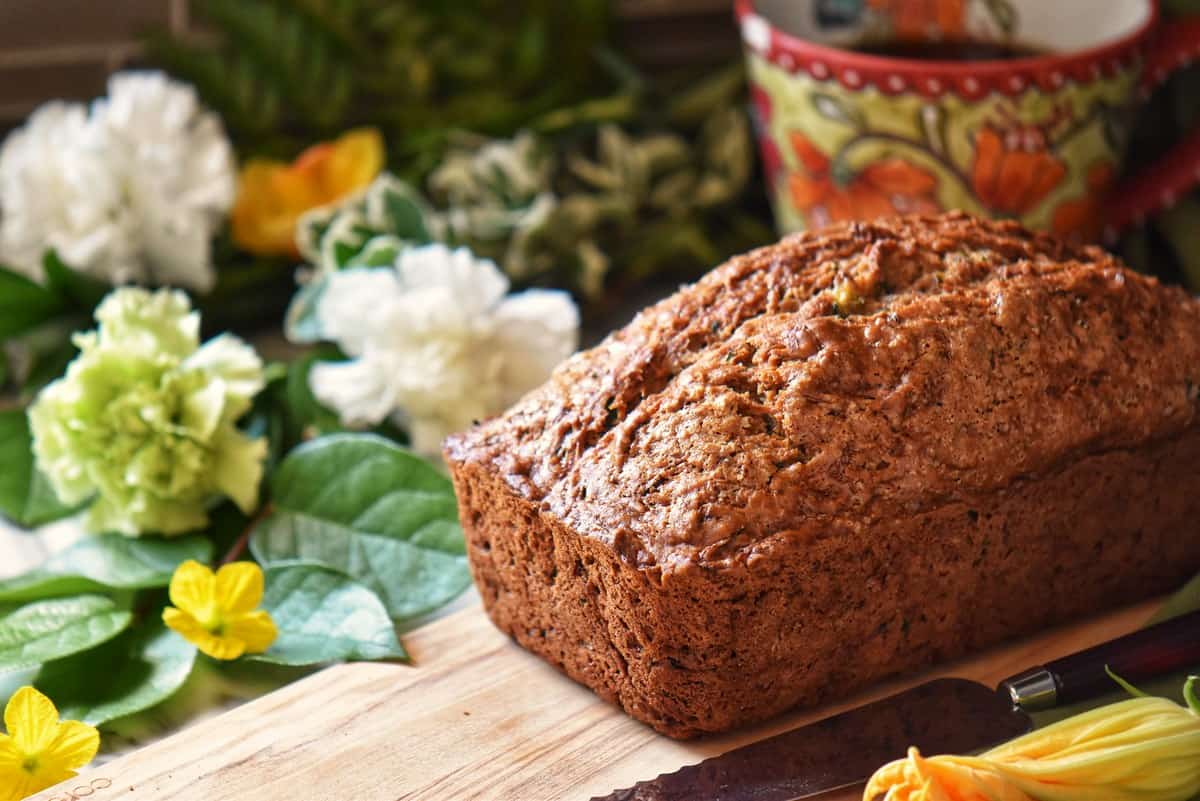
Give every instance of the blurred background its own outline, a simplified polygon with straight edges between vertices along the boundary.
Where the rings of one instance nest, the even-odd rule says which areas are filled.
[[[8,0],[0,6],[0,119],[7,128],[19,123],[42,101],[57,98],[88,100],[103,93],[108,73],[146,62],[146,37],[152,33],[205,42],[218,34],[219,26],[204,18],[205,3],[192,0],[120,0],[103,4],[88,0]],[[612,4],[616,38],[639,64],[657,68],[700,63],[716,64],[739,56],[738,36],[727,0],[623,0]],[[401,10],[419,3],[376,3]]]
[[[387,146],[387,168],[449,206],[478,189],[429,179],[454,153],[477,153],[485,142],[531,129],[554,153],[546,182],[560,198],[586,194],[601,202],[568,204],[574,229],[552,242],[543,237],[512,258],[531,263],[505,269],[519,283],[562,286],[577,294],[593,327],[600,331],[667,285],[694,277],[732,253],[769,241],[774,237],[752,139],[732,130],[732,111],[744,116],[746,102],[738,31],[729,0],[526,0],[522,2],[383,0],[11,0],[0,5],[0,132],[13,129],[48,99],[88,100],[104,94],[107,75],[130,67],[158,67],[197,88],[203,100],[221,116],[241,160],[261,156],[289,161],[310,145],[362,125],[378,127]],[[1127,234],[1117,248],[1136,268],[1200,288],[1200,202],[1194,194],[1168,213]],[[213,327],[251,323],[269,296],[282,304],[291,291],[291,273],[228,247],[216,255],[226,266],[211,302]],[[1140,117],[1128,169],[1134,170],[1164,150],[1200,117],[1200,66],[1176,75]],[[1200,13],[1198,0],[1165,0],[1168,17]],[[725,183],[696,203],[694,187],[715,175]],[[252,308],[237,307],[247,285],[255,287]],[[492,238],[509,250],[513,231]],[[503,203],[516,209],[528,198],[508,196]]]

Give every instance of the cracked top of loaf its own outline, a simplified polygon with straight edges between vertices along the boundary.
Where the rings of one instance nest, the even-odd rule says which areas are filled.
[[[793,237],[734,259],[637,316],[629,325],[561,365],[549,381],[506,412],[446,441],[446,457],[497,472],[517,491],[582,535],[606,541],[629,564],[665,571],[714,567],[734,561],[752,562],[778,547],[821,537],[832,530],[870,533],[875,521],[995,492],[1090,454],[1142,446],[1196,425],[1200,374],[1200,304],[1182,291],[1137,274],[1098,248],[1074,247],[1008,223],[987,222],[959,213],[838,226]]]

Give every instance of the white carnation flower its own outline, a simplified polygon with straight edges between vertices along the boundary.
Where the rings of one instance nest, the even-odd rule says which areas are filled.
[[[114,189],[95,131],[83,105],[51,102],[35,111],[23,127],[10,133],[0,152],[0,262],[38,281],[42,274],[42,256],[51,247],[69,264],[85,266],[104,259],[125,237],[111,211],[109,199]]]
[[[500,411],[546,379],[554,366],[577,349],[579,313],[567,293],[535,289],[507,297],[509,282],[492,261],[475,258],[470,251],[434,244],[401,252],[393,268],[349,269],[330,276],[318,302],[317,317],[324,336],[338,343],[351,361],[315,365],[310,375],[311,388],[319,400],[336,411],[347,426],[374,425],[390,416],[408,430],[415,451],[437,455],[445,436]]]
[[[52,247],[71,266],[111,284],[136,283],[180,286],[203,291],[211,288],[216,277],[210,260],[210,241],[233,201],[236,184],[233,150],[216,115],[204,109],[192,88],[154,72],[114,74],[109,83],[109,96],[94,102],[89,117],[79,105],[47,104],[6,140],[0,158],[0,260],[38,279],[43,252]]]

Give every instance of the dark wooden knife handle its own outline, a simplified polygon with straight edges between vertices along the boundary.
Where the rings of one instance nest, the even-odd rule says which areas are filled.
[[[1134,684],[1140,681],[1178,670],[1200,666],[1200,610],[1169,620],[1049,663],[1002,682],[1001,689],[1009,692],[1015,704],[1029,711],[1083,701],[1111,691],[1117,687],[1107,670]]]

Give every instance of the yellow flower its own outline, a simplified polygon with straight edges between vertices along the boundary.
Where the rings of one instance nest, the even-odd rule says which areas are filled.
[[[267,611],[256,609],[263,596],[263,572],[259,566],[251,562],[235,562],[223,566],[214,574],[209,567],[190,559],[177,568],[170,582],[169,595],[172,605],[163,610],[163,622],[205,653],[215,659],[233,660],[245,653],[261,653],[268,649],[277,636],[277,628]]]
[[[1200,793],[1200,702],[1196,698],[1197,677],[1190,678],[1184,692],[1192,711],[1163,698],[1141,697],[1110,705],[1075,716],[992,749],[978,757],[942,756],[923,758],[915,748],[910,750],[906,759],[890,763],[877,771],[864,790],[864,801],[1120,801],[1186,801]]]
[[[91,761],[99,749],[99,734],[95,728],[77,721],[59,721],[58,711],[50,699],[32,687],[26,686],[19,689],[8,702],[4,715],[7,734],[0,734],[0,801],[17,801],[77,775],[77,770]]]
[[[308,210],[333,203],[366,187],[382,169],[384,162],[384,147],[381,133],[372,128],[350,130],[334,141],[321,143],[308,148],[290,165],[275,160],[251,159],[241,170],[237,197],[232,213],[232,234],[235,242],[248,251],[262,255],[298,255],[294,233],[298,218]]]

